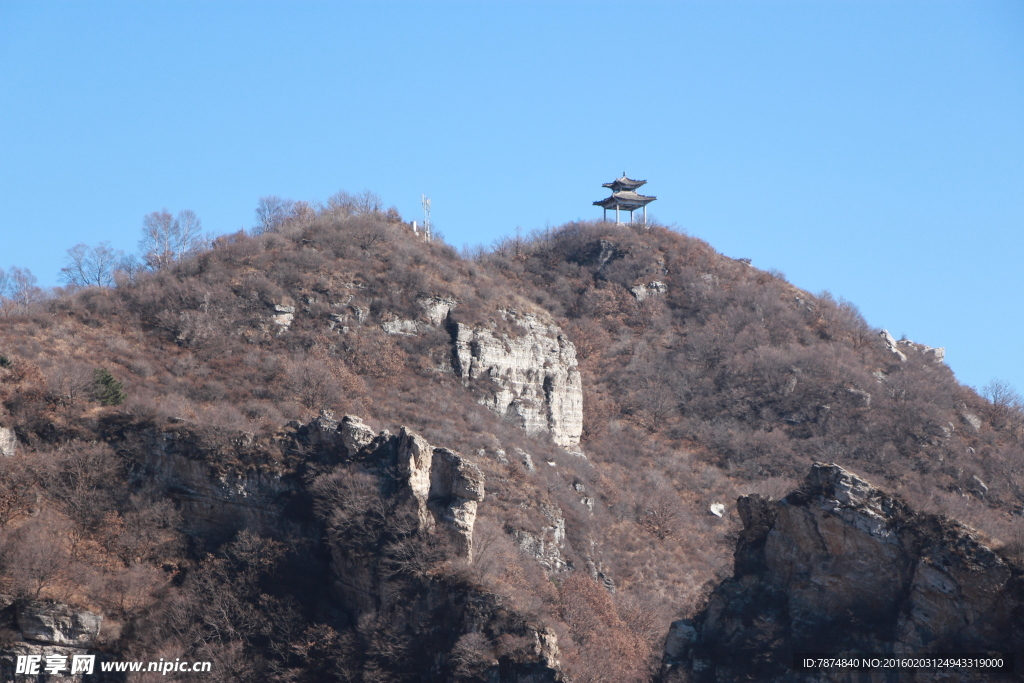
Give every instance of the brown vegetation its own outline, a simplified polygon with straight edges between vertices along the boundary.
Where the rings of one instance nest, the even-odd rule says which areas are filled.
[[[643,230],[601,223],[570,224],[463,259],[444,242],[423,243],[373,196],[339,194],[322,207],[270,198],[261,201],[259,235],[229,234],[201,250],[190,221],[184,243],[148,254],[151,268],[109,287],[81,288],[42,302],[23,271],[0,272],[0,424],[16,433],[20,454],[0,461],[0,591],[67,600],[103,610],[123,626],[105,646],[120,653],[213,659],[234,680],[477,680],[493,662],[520,663],[530,655],[523,630],[440,632],[428,622],[448,614],[423,597],[486,595],[558,633],[564,671],[573,681],[646,681],[656,668],[665,632],[681,606],[696,607],[708,582],[727,574],[736,519],[711,517],[707,506],[747,493],[784,490],[816,459],[830,460],[878,479],[921,508],[951,512],[1011,543],[1010,516],[1024,505],[1024,425],[1019,396],[997,384],[985,399],[957,383],[949,369],[908,346],[904,363],[891,354],[850,303],[804,293],[778,277],[719,255],[700,241],[658,226]],[[481,386],[466,387],[452,374],[449,331],[427,323],[420,302],[425,296],[456,300],[450,320],[517,334],[497,310],[548,311],[575,344],[584,383],[584,460],[506,423],[477,403]],[[356,414],[392,430],[406,424],[432,442],[474,457],[486,476],[488,494],[477,523],[477,556],[468,564],[425,542],[403,520],[377,474],[331,462],[327,453],[297,438],[288,421],[307,422],[322,409]],[[223,519],[220,534],[198,533],[180,511],[191,493],[171,489],[140,462],[139,435],[163,434],[184,453],[188,440],[180,427],[222,435],[186,453],[216,476],[272,472],[294,488],[276,523]],[[324,537],[378,554],[392,593],[378,611],[358,616],[327,599],[331,573]],[[565,520],[564,568],[546,572],[517,540],[551,526],[543,510],[558,510]],[[94,389],[98,367],[123,387],[124,403],[106,405]],[[153,214],[153,235],[178,229],[192,218]],[[399,319],[422,323],[416,334],[386,334],[380,325]],[[417,674],[433,652],[451,653],[427,674]],[[641,299],[631,289],[657,281],[666,288]],[[531,454],[537,471],[527,469],[519,452]]]

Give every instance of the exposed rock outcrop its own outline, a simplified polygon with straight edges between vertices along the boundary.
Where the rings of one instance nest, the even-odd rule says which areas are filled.
[[[638,285],[629,289],[632,295],[639,301],[643,301],[649,297],[654,295],[665,294],[668,290],[668,286],[664,282],[655,280],[650,282],[645,285]]]
[[[6,427],[0,427],[0,457],[11,457],[17,454],[17,439],[13,429]]]
[[[364,505],[369,526],[381,522],[383,534],[369,540],[367,532],[356,541],[328,523],[324,554],[330,557],[330,581],[325,587],[335,598],[335,606],[355,618],[398,609],[413,639],[436,648],[437,656],[426,665],[435,680],[449,680],[455,642],[466,633],[485,633],[491,645],[505,635],[530,646],[504,654],[498,648],[485,679],[499,683],[554,683],[560,680],[557,639],[543,624],[503,605],[501,597],[436,577],[430,568],[455,556],[472,561],[474,528],[479,505],[485,496],[485,475],[473,462],[452,450],[436,447],[404,427],[397,435],[376,431],[352,414],[336,420],[330,411],[323,411],[309,423],[292,422],[272,438],[223,429],[203,428],[175,419],[161,424],[131,422],[114,415],[102,424],[104,433],[119,440],[121,453],[134,464],[135,472],[162,486],[180,504],[187,533],[200,537],[226,527],[264,529],[286,517],[314,543],[323,538],[323,530],[304,517],[292,517],[311,507],[308,472],[336,472],[346,481],[359,476],[367,486],[339,502],[351,504],[349,519]],[[24,612],[23,620],[35,640],[24,639],[0,651],[0,681],[8,663],[13,667],[17,654],[66,654],[85,651],[68,643],[88,642],[88,614],[49,607]],[[7,619],[0,601],[0,632],[16,622],[13,606]],[[397,587],[421,586],[396,602]],[[564,521],[559,520],[558,537],[564,539]]]
[[[160,485],[179,504],[184,521],[184,530],[191,534],[207,534],[227,525],[257,527],[277,520],[286,502],[286,496],[300,485],[290,474],[288,466],[274,455],[269,444],[249,433],[217,428],[201,428],[178,420],[162,426],[125,424],[113,420],[103,427],[106,433],[119,435],[122,453],[132,461],[138,474]],[[329,438],[314,425],[315,438]]]
[[[432,531],[439,526],[449,531],[460,555],[468,559],[472,557],[472,538],[478,503],[484,499],[484,475],[478,467],[454,451],[442,448],[433,448],[421,437],[403,428],[397,438],[396,449],[397,470],[417,506],[417,515],[421,531]]]
[[[570,261],[587,266],[596,266],[600,269],[610,262],[624,257],[627,253],[614,243],[605,239],[598,239],[585,245],[569,258]]]
[[[440,325],[446,320],[450,312],[459,303],[455,299],[437,296],[421,298],[417,300],[417,305],[423,310],[423,314],[432,325]]]
[[[555,443],[567,448],[577,446],[582,432],[582,382],[577,366],[575,347],[557,326],[532,314],[504,312],[505,318],[526,330],[520,337],[497,336],[490,329],[457,323],[452,326],[455,349],[455,372],[466,381],[482,379],[493,381],[493,392],[481,402],[497,413],[516,422],[528,432],[549,431]]]
[[[896,356],[901,362],[905,362],[907,359],[906,355],[899,349],[896,339],[886,330],[884,328],[879,334],[888,350]]]
[[[273,308],[274,313],[271,317],[272,322],[278,327],[279,334],[289,329],[294,319],[295,309],[294,305],[279,304],[275,304]]]
[[[76,682],[84,680],[82,674],[70,675],[73,657],[90,654],[89,648],[94,647],[98,638],[103,617],[98,614],[53,601],[16,601],[12,597],[0,595],[0,633],[7,632],[0,649],[0,680],[21,680],[39,682],[54,680]],[[14,674],[18,656],[36,656],[39,670],[37,675],[21,677]],[[44,673],[48,657],[56,657],[55,662],[64,665],[59,673],[50,674]],[[94,673],[100,672],[97,666]]]
[[[359,417],[356,416],[346,415],[340,424],[340,433],[342,442],[349,455],[354,454],[371,443],[375,437],[375,433],[369,426],[365,425]]]
[[[960,417],[973,433],[979,433],[983,424],[981,418],[977,415],[964,409],[962,409],[960,413]]]
[[[944,347],[932,347],[914,342],[910,340],[901,340],[897,343],[904,348],[911,349],[921,354],[927,359],[935,363],[940,363],[944,361],[945,351]]]
[[[793,652],[921,654],[939,652],[1021,652],[1024,647],[1024,605],[1021,570],[987,547],[973,530],[949,519],[913,511],[904,503],[836,465],[816,463],[800,489],[778,502],[755,495],[740,497],[737,507],[744,526],[735,552],[735,573],[715,589],[705,609],[694,619],[675,622],[666,640],[663,681],[834,681],[930,680],[905,673],[881,672],[818,672],[809,678],[791,668]],[[947,680],[983,680],[961,670]]]
[[[426,325],[415,320],[401,319],[383,322],[381,326],[384,331],[389,334],[408,335],[415,335],[423,331]]]
[[[556,571],[564,569],[567,565],[561,553],[565,540],[565,521],[561,511],[552,506],[546,505],[540,507],[547,523],[536,533],[518,529],[513,531],[512,535],[523,552],[535,558],[541,566],[550,571]]]
[[[75,609],[65,604],[52,602],[32,601],[17,604],[16,619],[23,638],[42,643],[75,647],[87,647],[93,645],[98,636],[102,622],[102,616],[88,611]]]

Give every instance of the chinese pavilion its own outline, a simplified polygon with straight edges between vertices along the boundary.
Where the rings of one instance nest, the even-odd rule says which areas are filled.
[[[634,210],[643,208],[643,223],[647,223],[646,205],[655,200],[657,197],[638,194],[636,190],[647,182],[643,180],[635,180],[627,178],[624,171],[622,176],[610,183],[604,183],[603,187],[611,189],[612,193],[610,197],[592,203],[595,205],[600,206],[604,209],[604,220],[607,220],[607,211],[614,207],[616,214],[616,224],[620,223],[619,216],[619,210],[630,211],[630,222],[632,222]]]

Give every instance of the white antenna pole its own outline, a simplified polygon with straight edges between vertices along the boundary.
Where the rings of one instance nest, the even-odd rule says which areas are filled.
[[[421,194],[421,199],[424,215],[423,229],[426,242],[427,241],[431,241],[432,237],[430,214],[431,210],[431,200],[425,194]]]

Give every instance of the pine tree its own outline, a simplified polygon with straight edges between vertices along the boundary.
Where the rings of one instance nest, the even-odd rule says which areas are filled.
[[[126,395],[123,390],[123,385],[112,376],[109,371],[103,368],[97,368],[94,373],[93,392],[95,397],[102,405],[109,406],[117,406],[124,402]]]

